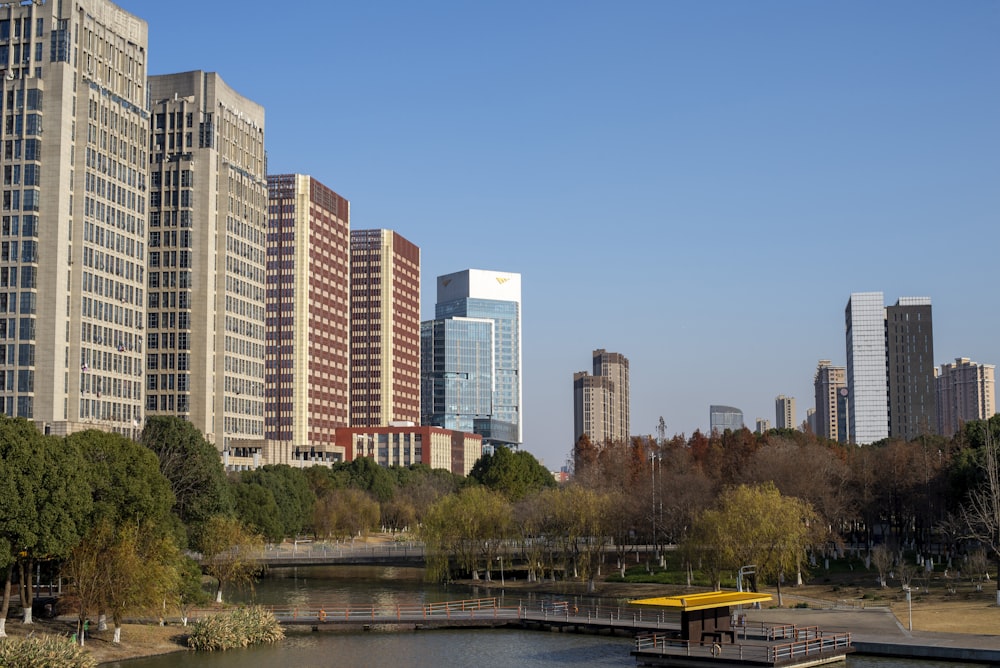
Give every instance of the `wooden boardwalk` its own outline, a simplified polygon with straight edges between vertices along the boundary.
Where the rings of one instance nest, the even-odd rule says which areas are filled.
[[[639,666],[662,666],[683,667],[713,665],[745,665],[784,668],[801,668],[842,661],[854,650],[850,633],[825,633],[815,627],[798,627],[791,625],[761,625],[756,627],[743,627],[735,642],[704,642],[683,640],[668,634],[641,634],[637,636],[633,653]]]
[[[672,616],[632,607],[589,606],[578,608],[564,601],[546,601],[532,605],[500,606],[498,598],[479,598],[417,605],[337,607],[314,604],[306,606],[274,606],[269,608],[279,622],[289,625],[308,625],[317,630],[347,625],[366,628],[385,627],[437,628],[458,627],[466,628],[508,626],[600,633],[620,633],[630,635],[642,632],[676,633],[679,629],[679,623]]]

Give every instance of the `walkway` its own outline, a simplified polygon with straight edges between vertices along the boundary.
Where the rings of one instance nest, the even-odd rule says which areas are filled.
[[[849,632],[857,652],[864,654],[922,659],[946,660],[1000,665],[1000,636],[916,631],[908,631],[888,609],[827,609],[783,608],[745,611],[748,620],[768,624],[789,623],[801,626],[817,626],[827,632]]]
[[[336,607],[313,603],[307,606],[269,608],[282,624],[314,626],[317,630],[323,626],[350,625],[367,627],[390,626],[408,626],[416,628],[515,626],[598,633],[603,632],[633,635],[640,632],[674,633],[679,631],[679,624],[674,616],[647,609],[629,607],[589,606],[578,608],[559,601],[507,607],[500,606],[497,598],[480,598],[418,605]]]

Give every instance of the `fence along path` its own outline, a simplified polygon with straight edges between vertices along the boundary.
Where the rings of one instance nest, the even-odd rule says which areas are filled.
[[[671,617],[636,608],[588,606],[582,609],[561,601],[548,601],[532,606],[499,606],[499,599],[492,597],[460,600],[416,605],[335,607],[314,603],[303,606],[268,606],[276,619],[283,624],[300,624],[317,626],[325,624],[348,624],[369,626],[410,624],[421,626],[491,626],[527,623],[554,626],[570,626],[582,628],[617,630],[632,633],[640,631],[656,631],[671,632],[679,629],[679,624]]]

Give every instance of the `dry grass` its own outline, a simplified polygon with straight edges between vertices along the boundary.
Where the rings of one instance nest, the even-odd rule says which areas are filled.
[[[100,664],[179,651],[186,651],[186,629],[178,625],[166,626],[135,624],[125,624],[122,628],[122,642],[116,646],[112,641],[114,628],[101,632],[94,630],[89,631],[85,643],[85,649]],[[6,633],[12,637],[22,637],[31,633],[69,637],[77,631],[75,621],[64,618],[53,620],[36,620],[34,624],[25,626],[17,619],[8,618],[6,625]]]

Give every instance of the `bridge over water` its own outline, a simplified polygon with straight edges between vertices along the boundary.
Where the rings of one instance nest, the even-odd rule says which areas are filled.
[[[423,543],[412,541],[368,543],[357,541],[331,542],[298,542],[269,546],[251,555],[268,566],[344,565],[379,565],[420,567],[426,565],[426,550]],[[655,546],[630,546],[630,556],[635,555],[636,560],[655,551]],[[520,550],[511,545],[504,553],[504,562],[509,564],[520,556]],[[605,550],[606,554],[614,553],[615,547],[608,545]]]
[[[501,606],[495,597],[421,604],[388,606],[327,606],[313,602],[306,606],[267,606],[278,620],[285,625],[307,625],[316,630],[341,626],[353,626],[365,628],[386,627],[436,628],[459,627],[464,628],[510,626],[596,632],[621,633],[631,635],[641,632],[667,634],[674,634],[680,630],[679,619],[671,613],[628,606],[576,606],[566,601],[543,601],[529,605]]]
[[[426,550],[422,543],[408,541],[404,542],[366,543],[365,542],[299,542],[268,547],[251,555],[268,566],[354,565],[424,566],[426,562]]]

